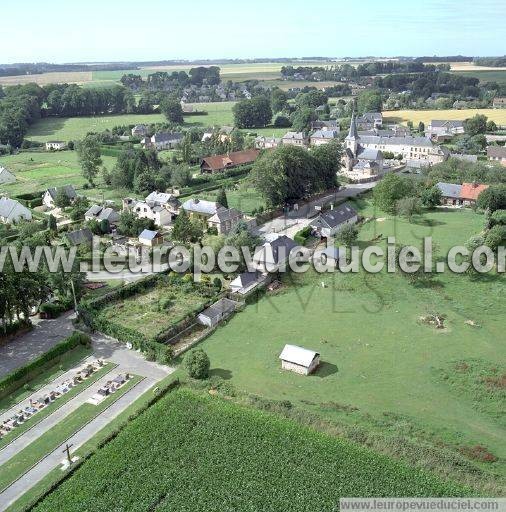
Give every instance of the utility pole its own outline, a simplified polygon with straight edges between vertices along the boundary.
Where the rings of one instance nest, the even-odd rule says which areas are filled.
[[[76,296],[75,292],[75,288],[72,276],[70,276],[70,280],[71,288],[73,296],[74,303],[74,307],[76,314],[77,316],[78,314],[78,308]]]

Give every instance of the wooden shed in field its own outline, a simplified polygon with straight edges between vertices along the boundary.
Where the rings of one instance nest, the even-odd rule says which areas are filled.
[[[316,370],[320,362],[320,353],[297,346],[288,344],[283,349],[283,350],[279,357],[282,362],[282,369],[289,370],[304,375],[308,375]]]

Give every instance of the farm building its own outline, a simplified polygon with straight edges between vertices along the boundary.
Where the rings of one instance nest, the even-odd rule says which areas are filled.
[[[4,167],[0,166],[0,185],[4,185],[14,183],[16,182],[16,179],[14,175]]]
[[[73,203],[77,197],[77,193],[72,185],[66,185],[59,188],[51,188],[47,189],[43,196],[43,205],[52,210],[55,206],[55,200],[59,192],[61,192],[66,195],[70,202]]]
[[[51,150],[56,151],[62,150],[66,148],[66,142],[62,141],[49,141],[45,143],[45,149],[49,151]]]
[[[203,311],[198,315],[197,320],[203,325],[210,327],[217,325],[221,321],[227,318],[235,312],[236,302],[226,298],[222,298]]]
[[[250,149],[241,151],[233,152],[223,155],[216,155],[203,158],[200,167],[202,173],[211,173],[220,172],[241,165],[253,163],[259,155],[259,150],[255,149]]]
[[[461,191],[461,197],[463,204],[467,206],[474,205],[480,193],[488,188],[488,185],[481,184],[473,182],[475,183],[463,183]]]
[[[358,220],[358,213],[350,206],[345,204],[339,206],[336,208],[322,213],[311,222],[311,227],[322,237],[328,238],[333,236],[346,225],[351,224],[355,224]]]
[[[143,245],[150,247],[152,247],[163,243],[164,239],[159,231],[155,231],[144,229],[138,237],[138,241]]]
[[[0,222],[5,224],[9,224],[16,223],[22,220],[28,221],[32,220],[32,215],[29,209],[25,207],[17,201],[6,197],[0,197]]]
[[[260,284],[265,281],[266,278],[260,272],[257,271],[253,272],[245,272],[238,275],[235,279],[230,282],[230,288],[231,292],[236,293],[243,295],[247,294],[248,292],[252,290]]]
[[[320,362],[320,353],[294,345],[286,344],[279,357],[282,362],[282,369],[289,370],[304,375],[308,375],[315,371]]]

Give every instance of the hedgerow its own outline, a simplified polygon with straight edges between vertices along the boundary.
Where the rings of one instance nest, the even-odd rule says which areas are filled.
[[[117,435],[114,439],[87,461],[67,480],[34,509],[38,512],[61,510],[68,512],[87,510],[114,510],[200,512],[213,510],[251,512],[336,511],[340,496],[458,496],[473,495],[471,490],[339,439],[306,428],[296,423],[272,414],[239,406],[218,398],[198,396],[189,390],[180,390],[164,397]]]

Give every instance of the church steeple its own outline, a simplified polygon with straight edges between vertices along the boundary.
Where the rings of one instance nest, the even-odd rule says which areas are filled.
[[[354,111],[352,114],[349,131],[348,135],[345,139],[346,147],[352,151],[354,155],[356,155],[360,139],[357,130]]]

